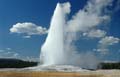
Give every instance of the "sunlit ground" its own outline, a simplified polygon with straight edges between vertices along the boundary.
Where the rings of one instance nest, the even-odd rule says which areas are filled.
[[[56,72],[50,71],[52,72],[45,71],[47,72],[33,71],[1,71],[0,73],[0,77],[120,77],[120,70],[99,70],[95,71],[88,71],[84,72],[86,71],[76,72]]]

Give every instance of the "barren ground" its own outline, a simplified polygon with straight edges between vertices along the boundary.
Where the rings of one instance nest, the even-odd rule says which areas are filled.
[[[10,70],[12,71],[8,70],[10,71],[0,71],[0,77],[120,77],[120,70],[102,70],[92,71],[88,71],[74,72],[61,72],[47,71],[41,72],[43,71],[16,71]]]

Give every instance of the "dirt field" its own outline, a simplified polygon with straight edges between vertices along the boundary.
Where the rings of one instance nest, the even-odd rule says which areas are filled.
[[[100,75],[95,74],[97,75],[94,74],[90,74],[92,75],[89,74],[85,74],[75,73],[70,73],[56,72],[1,72],[0,75],[0,77],[103,77]]]
[[[120,77],[120,70],[115,71],[111,71],[110,69],[110,71],[106,70],[100,70],[98,71],[84,72],[80,72],[74,73],[76,72],[72,73],[74,72],[41,72],[35,71],[37,72],[29,71],[1,71],[0,73],[0,77]]]

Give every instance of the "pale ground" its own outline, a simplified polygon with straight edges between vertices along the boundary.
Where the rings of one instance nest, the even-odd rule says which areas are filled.
[[[0,73],[0,77],[120,77],[120,70],[102,70],[90,71],[86,71],[72,72],[62,72],[58,71],[60,72],[54,71],[27,71],[19,70],[15,71],[15,69],[1,69]]]

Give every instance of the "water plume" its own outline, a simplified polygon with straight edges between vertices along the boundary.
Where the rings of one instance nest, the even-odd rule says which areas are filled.
[[[70,9],[67,7],[70,7],[69,3],[66,3],[66,7],[65,4],[62,4],[62,5],[58,3],[54,12],[54,14],[52,18],[50,26],[48,35],[45,42],[42,47],[41,50],[41,55],[40,57],[43,62],[45,65],[58,64],[62,64],[65,62],[63,62],[65,54],[64,56],[64,27],[66,20],[65,22],[66,17],[65,19],[67,13],[69,13]],[[65,8],[62,8],[63,7]]]
[[[90,0],[87,5],[74,16],[73,17],[70,21],[66,20],[66,15],[70,13],[70,6],[71,6],[69,2],[61,4],[59,2],[56,7],[51,21],[49,30],[48,35],[46,39],[44,44],[42,45],[40,57],[40,62],[44,63],[42,64],[47,66],[52,65],[69,65],[78,66],[82,68],[92,69],[96,69],[99,62],[99,61],[95,55],[91,52],[80,53],[81,49],[80,51],[77,51],[77,49],[75,45],[73,43],[75,39],[76,41],[77,35],[76,37],[77,32],[83,32],[88,31],[92,28],[94,28],[99,25],[102,21],[106,20],[110,17],[106,15],[101,15],[102,8],[105,8],[111,1],[112,0],[105,2],[105,0],[94,0],[96,1]],[[104,4],[102,6],[102,3],[106,3]]]

